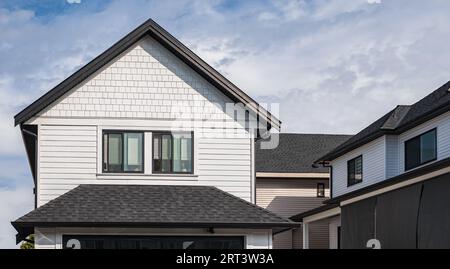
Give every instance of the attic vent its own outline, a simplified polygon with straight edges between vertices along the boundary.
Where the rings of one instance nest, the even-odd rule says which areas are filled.
[[[447,92],[450,92],[450,88],[449,89],[448,87]]]

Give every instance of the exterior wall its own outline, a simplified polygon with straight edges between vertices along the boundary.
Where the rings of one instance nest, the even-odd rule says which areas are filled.
[[[387,135],[379,138],[365,145],[339,157],[331,162],[333,169],[333,197],[335,197],[381,181],[389,178],[397,176],[405,172],[405,158],[404,143],[408,140],[432,129],[436,128],[437,132],[437,161],[450,157],[450,140],[447,138],[450,137],[450,111],[411,129],[399,135]],[[361,154],[363,155],[363,182],[347,188],[347,161]]]
[[[405,165],[404,162],[404,142],[414,137],[430,130],[436,128],[437,132],[437,160],[439,160],[450,157],[450,111],[435,118],[407,131],[403,133],[398,136],[399,150],[399,159],[398,164],[399,168],[399,174],[404,172]]]
[[[256,185],[256,204],[269,210],[283,217],[288,218],[292,216],[320,206],[326,198],[317,198],[317,183],[325,183],[326,193],[326,197],[329,197],[329,192],[328,179],[294,178],[285,179],[279,178],[257,178]],[[273,248],[279,248],[283,249],[298,248],[302,248],[301,229],[297,229],[284,232],[274,235],[273,242]],[[310,243],[319,249],[328,245],[328,227],[321,225],[315,225],[311,228]]]
[[[330,249],[338,249],[338,227],[342,226],[341,225],[340,216],[338,216],[331,218],[329,221],[329,243]]]
[[[394,135],[387,135],[386,138],[386,174],[385,179],[398,175],[400,173],[399,160],[399,151],[400,145],[398,140],[398,136]]]
[[[252,135],[247,132],[243,126],[234,120],[234,116],[226,113],[226,104],[232,102],[224,95],[181,61],[151,38],[145,38],[120,56],[108,66],[95,74],[28,123],[39,125],[38,185],[37,183],[38,207],[81,184],[143,184],[210,185],[215,186],[246,200],[254,202],[254,155]],[[102,174],[102,133],[104,129],[136,130],[145,131],[145,174]],[[152,131],[168,131],[169,130],[194,131],[194,175],[156,175],[151,173]]]
[[[361,188],[381,181],[385,179],[386,164],[385,157],[385,153],[386,141],[385,136],[383,136],[363,146],[341,156],[331,162],[333,175],[332,198]],[[363,155],[363,182],[347,187],[347,161],[360,155]]]
[[[121,228],[35,228],[35,249],[62,249],[62,236],[65,234],[90,235],[156,235],[161,236],[168,235],[188,235],[199,236],[203,235],[208,236],[212,235],[203,229],[143,229]],[[268,230],[238,229],[215,229],[214,235],[219,236],[245,236],[245,245],[247,249],[268,249],[272,248],[272,231]]]

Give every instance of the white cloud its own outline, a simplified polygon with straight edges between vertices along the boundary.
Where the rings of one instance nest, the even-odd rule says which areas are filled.
[[[66,3],[73,4],[81,4],[81,0],[65,0],[68,2]]]
[[[0,141],[0,156],[20,155],[25,158],[21,137],[13,127],[13,116],[22,109],[149,17],[154,19],[257,100],[280,102],[283,131],[303,132],[354,133],[399,104],[409,104],[419,99],[450,79],[450,51],[448,47],[450,40],[450,15],[450,1],[427,1],[413,0],[383,1],[357,0],[277,1],[264,5],[257,1],[245,1],[231,11],[224,8],[222,1],[113,1],[102,10],[85,13],[62,14],[44,22],[40,21],[31,10],[0,10],[0,27],[2,34],[0,41]],[[32,193],[19,190],[17,194],[6,192],[14,200],[4,206],[0,202],[0,212],[11,215],[10,204],[32,199]],[[21,166],[19,173],[13,169],[0,174],[0,179],[24,180],[28,177],[30,186],[32,181],[26,166]],[[12,229],[6,219],[0,219],[0,237],[13,240]]]
[[[33,209],[34,202],[33,200],[32,189],[28,188],[10,189],[0,188],[0,248],[17,248],[20,246],[15,244],[15,234],[18,232],[11,226],[10,222],[15,220]]]

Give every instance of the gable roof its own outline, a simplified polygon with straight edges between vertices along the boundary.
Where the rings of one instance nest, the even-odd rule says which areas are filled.
[[[155,22],[149,19],[101,54],[49,91],[20,112],[14,117],[16,125],[24,123],[75,87],[108,63],[145,36],[149,35],[174,54],[195,71],[235,102],[240,102],[245,104],[260,118],[267,122],[276,129],[280,129],[281,121],[275,117],[262,107],[254,100],[209,65],[174,37]]]
[[[284,133],[280,133],[279,136],[278,146],[272,149],[261,149],[261,142],[267,142],[267,140],[257,140],[255,147],[255,166],[256,172],[294,173],[307,173],[328,172],[328,168],[323,167],[313,168],[312,165],[317,158],[337,147],[351,137],[350,135],[320,134],[306,134]]]
[[[278,216],[271,212],[221,190],[215,187],[207,186],[143,185],[98,185],[81,185],[23,216],[12,223],[18,232],[24,236],[33,227],[160,227],[185,228],[189,227],[202,228],[216,227],[221,228],[287,228],[298,227],[296,223]]]
[[[442,114],[450,110],[450,81],[445,84],[422,99],[412,105],[406,106],[398,106],[370,125],[330,152],[319,158],[315,162],[317,163],[330,161],[377,138],[387,134],[399,134]]]

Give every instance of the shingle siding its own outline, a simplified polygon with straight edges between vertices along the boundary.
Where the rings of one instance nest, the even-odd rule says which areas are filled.
[[[86,81],[56,104],[41,113],[42,117],[83,117],[92,118],[106,117],[111,118],[160,119],[192,118],[181,114],[185,111],[191,113],[196,119],[221,120],[228,118],[216,104],[223,106],[230,100],[194,71],[152,38],[147,37],[116,60]],[[178,108],[184,109],[178,112]],[[171,107],[175,108],[172,112]]]
[[[81,184],[141,184],[206,185],[215,186],[241,198],[254,202],[254,148],[252,136],[240,123],[234,120],[234,115],[227,115],[226,103],[232,103],[230,99],[152,38],[148,37],[142,40],[47,109],[31,122],[39,125],[39,138],[38,207]],[[145,174],[120,176],[104,175],[101,170],[102,148],[102,129],[140,130],[149,133],[156,131],[170,131],[173,127],[194,132],[194,176],[168,176],[151,174],[151,141],[145,141]],[[146,139],[150,139],[152,135],[146,135]]]

